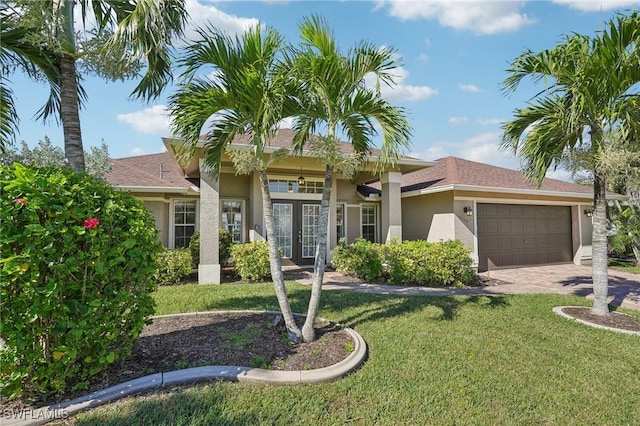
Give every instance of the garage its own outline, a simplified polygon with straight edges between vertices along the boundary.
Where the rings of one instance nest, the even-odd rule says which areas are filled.
[[[571,207],[553,206],[477,203],[477,229],[479,264],[479,271],[499,268],[534,265],[572,262],[573,258],[571,227]]]

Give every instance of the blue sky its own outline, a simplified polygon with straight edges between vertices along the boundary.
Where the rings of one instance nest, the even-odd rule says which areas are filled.
[[[449,155],[515,169],[519,168],[519,161],[510,153],[498,149],[501,133],[500,122],[511,118],[514,109],[523,106],[537,91],[536,86],[524,83],[515,94],[507,96],[500,88],[510,62],[527,48],[536,51],[553,47],[567,35],[573,33],[593,35],[618,11],[627,11],[640,5],[639,0],[583,1],[564,0],[544,1],[414,1],[392,0],[370,1],[230,1],[186,0],[191,17],[186,36],[193,35],[193,28],[208,22],[231,33],[237,33],[259,22],[277,29],[294,45],[298,40],[298,25],[304,16],[314,13],[327,18],[343,51],[362,40],[396,48],[403,64],[396,71],[398,85],[382,92],[394,104],[405,107],[413,131],[411,155],[430,161]],[[83,142],[86,149],[105,140],[112,158],[160,152],[164,149],[160,137],[170,136],[169,119],[166,114],[166,99],[174,90],[169,86],[163,97],[149,104],[130,100],[128,96],[135,82],[107,82],[88,75],[82,80],[89,99],[81,113]],[[47,134],[56,145],[63,146],[62,128],[53,123],[45,126],[31,118],[46,100],[48,89],[16,73],[11,79],[21,123],[18,138],[33,146]],[[566,180],[567,174],[559,170],[551,176]]]

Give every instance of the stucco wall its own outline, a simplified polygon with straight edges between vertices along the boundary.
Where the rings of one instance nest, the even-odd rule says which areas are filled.
[[[155,221],[155,225],[158,232],[158,238],[165,248],[168,244],[169,218],[169,204],[161,201],[144,201],[144,204],[148,211],[153,214]]]
[[[346,241],[348,244],[352,243],[361,235],[360,224],[360,206],[348,205],[347,208],[347,220]]]
[[[475,210],[471,216],[467,216],[464,212],[465,207],[473,207],[473,202],[468,200],[454,200],[454,212],[455,218],[454,222],[455,230],[455,238],[461,241],[465,246],[473,251],[474,249],[474,236],[475,232],[474,225]]]
[[[250,183],[251,177],[248,175],[238,175],[227,173],[220,173],[220,197],[227,198],[231,198],[235,197],[245,199],[249,198],[250,194]]]
[[[361,199],[358,195],[356,191],[357,186],[346,180],[337,180],[336,188],[337,190],[336,198],[337,202],[344,202],[348,204],[357,204]]]
[[[453,210],[453,194],[450,192],[445,192],[411,197],[401,198],[402,210],[403,240],[407,240],[428,239],[431,233],[435,238],[450,235],[450,239],[455,238],[455,230],[453,217],[446,219],[444,217],[438,216],[434,227],[434,216],[443,214],[447,214],[451,215]]]

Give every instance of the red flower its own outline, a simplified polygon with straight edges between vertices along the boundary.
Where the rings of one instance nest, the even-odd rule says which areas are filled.
[[[84,222],[84,227],[88,229],[92,229],[96,228],[99,224],[99,219],[95,218],[90,218],[92,219],[86,219]]]
[[[23,198],[18,198],[14,199],[14,202],[18,204],[26,205],[27,204],[27,200]]]

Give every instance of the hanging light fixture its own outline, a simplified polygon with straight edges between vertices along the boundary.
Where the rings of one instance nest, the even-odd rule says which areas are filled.
[[[305,178],[302,173],[302,168],[300,168],[300,174],[297,180],[298,184],[300,185],[304,185],[305,182]]]

